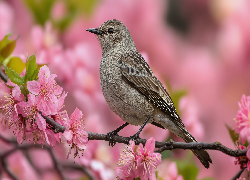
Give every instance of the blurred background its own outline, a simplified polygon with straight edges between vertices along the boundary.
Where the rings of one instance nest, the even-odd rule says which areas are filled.
[[[146,59],[154,73],[164,84],[170,93],[187,128],[198,141],[209,142],[218,141],[230,148],[235,148],[227,129],[226,124],[233,128],[235,124],[234,120],[238,109],[238,102],[243,94],[250,95],[250,0],[194,0],[190,1],[174,0],[73,0],[0,0],[0,39],[10,32],[13,39],[18,36],[17,45],[13,55],[21,56],[25,62],[25,56],[36,53],[38,63],[48,64],[51,72],[57,74],[57,82],[68,92],[65,108],[70,115],[77,106],[84,114],[86,131],[105,134],[113,130],[124,122],[110,110],[102,95],[99,78],[99,65],[101,57],[101,48],[95,35],[89,33],[85,29],[98,27],[105,21],[112,19],[117,19],[121,21],[128,27],[138,49]],[[231,179],[239,170],[239,166],[234,165],[235,158],[230,157],[218,151],[208,151],[213,161],[210,169],[205,169],[197,159],[191,155],[190,151],[176,150],[163,153],[163,172],[159,171],[159,177],[169,180],[177,179],[177,172],[186,179]],[[115,179],[114,169],[124,146],[123,144],[118,144],[113,147],[109,147],[107,142],[101,141],[90,141],[82,158],[75,160],[79,165],[87,167],[94,175],[96,179]],[[45,171],[39,176],[20,152],[9,158],[8,163],[11,169],[21,179],[59,179],[54,171]],[[154,137],[158,141],[164,141],[171,138],[180,141],[166,130],[163,130],[148,124],[141,134],[142,138]],[[52,166],[52,162],[46,153],[42,151],[31,151],[30,153],[37,167],[45,169]],[[74,162],[74,159],[66,160],[67,147],[60,148],[64,145],[57,145],[54,149],[57,158],[66,163]],[[140,128],[129,125],[119,135],[128,136],[133,135]],[[84,175],[80,173],[67,173],[73,179],[84,179]],[[1,152],[9,148],[0,141]],[[5,131],[0,133],[8,135],[12,132]],[[173,168],[177,171],[173,174]]]

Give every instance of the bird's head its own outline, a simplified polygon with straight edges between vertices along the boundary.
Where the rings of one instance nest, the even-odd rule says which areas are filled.
[[[117,47],[126,48],[135,48],[135,46],[129,31],[125,25],[120,21],[115,19],[111,19],[113,20],[109,20],[103,23],[100,27],[96,28],[86,29],[90,32],[96,34],[99,41],[100,42],[103,53],[108,51],[112,49]]]

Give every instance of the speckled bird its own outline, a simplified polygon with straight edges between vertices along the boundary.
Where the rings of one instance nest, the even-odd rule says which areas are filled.
[[[186,142],[197,142],[195,138],[191,135],[185,127],[181,119],[177,113],[173,102],[170,96],[162,84],[154,75],[151,69],[137,49],[129,31],[125,25],[121,21],[113,19],[105,22],[98,28],[87,29],[87,31],[96,34],[101,46],[102,52],[102,56],[100,66],[100,80],[103,94],[107,103],[113,112],[126,122],[125,124],[111,133],[113,136],[115,134],[124,127],[129,124],[134,125],[139,125],[144,127],[146,123],[150,123],[164,129],[167,129],[174,134],[182,139]],[[192,150],[193,152],[207,169],[212,161],[206,150]]]

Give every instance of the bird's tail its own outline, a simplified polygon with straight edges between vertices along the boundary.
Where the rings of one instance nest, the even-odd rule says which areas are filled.
[[[208,163],[212,163],[212,161],[207,151],[203,149],[202,150],[192,149],[192,151],[197,157],[200,161],[205,167],[205,168],[209,168],[209,166],[210,164]],[[185,133],[185,138],[182,139],[187,143],[192,142],[197,142],[195,138],[187,131]]]

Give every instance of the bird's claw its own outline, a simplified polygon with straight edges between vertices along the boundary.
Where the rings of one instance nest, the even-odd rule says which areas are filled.
[[[107,139],[109,142],[109,146],[113,146],[112,147],[117,143],[114,141],[114,136],[118,134],[117,133],[116,131],[112,131],[108,133],[107,134]]]
[[[136,142],[137,139],[139,139],[139,135],[137,134],[131,136],[127,139],[127,143],[128,145],[130,140],[131,140],[135,142]]]

